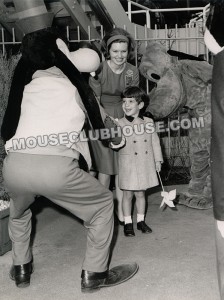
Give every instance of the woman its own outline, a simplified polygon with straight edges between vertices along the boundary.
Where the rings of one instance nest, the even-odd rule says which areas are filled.
[[[115,118],[122,118],[123,116],[121,94],[126,87],[139,85],[139,75],[138,68],[126,61],[130,59],[134,49],[134,41],[128,32],[121,28],[114,28],[112,31],[105,35],[102,42],[102,47],[105,52],[105,56],[106,60],[102,63],[95,77],[90,78],[89,83],[105,110],[109,115]],[[105,146],[101,142],[95,141],[91,143],[93,155],[93,160],[95,164],[95,168],[98,172],[98,179],[102,185],[109,188],[111,175],[116,175],[118,174],[118,166],[117,153]],[[117,175],[115,178],[117,202],[118,201],[117,213],[119,221],[123,222],[122,201],[122,193],[118,187],[117,180]]]

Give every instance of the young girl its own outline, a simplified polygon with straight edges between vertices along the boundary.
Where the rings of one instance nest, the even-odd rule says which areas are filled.
[[[125,89],[122,96],[123,102],[122,106],[125,116],[118,121],[126,140],[125,146],[118,151],[119,157],[119,170],[118,174],[119,186],[123,191],[123,198],[124,230],[125,236],[135,236],[131,215],[132,201],[134,194],[136,199],[137,217],[137,229],[142,231],[142,233],[151,233],[152,229],[145,224],[145,208],[146,204],[145,199],[145,190],[159,184],[156,171],[160,172],[163,159],[159,139],[152,119],[147,117],[143,117],[141,110],[143,110],[147,96],[138,86],[133,86]]]

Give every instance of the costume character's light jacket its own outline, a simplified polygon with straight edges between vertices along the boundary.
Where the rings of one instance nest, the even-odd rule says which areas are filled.
[[[64,156],[71,156],[78,159],[79,153],[83,155],[90,168],[91,162],[90,155],[87,141],[80,142],[78,138],[82,131],[85,119],[85,114],[83,110],[83,105],[80,97],[78,91],[61,71],[55,67],[49,69],[35,72],[33,76],[33,80],[25,86],[21,108],[21,114],[18,126],[15,134],[5,145],[6,151],[19,151],[23,153],[50,155],[62,155],[62,146],[63,148]]]
[[[11,139],[7,141],[5,147],[6,151],[45,155],[59,155],[73,157],[78,159],[80,152],[85,159],[89,168],[91,167],[91,161],[88,143],[83,130],[84,123],[87,114],[77,89],[58,68],[53,67],[46,70],[40,70],[34,73],[33,77],[31,82],[25,86],[21,108],[21,113],[19,123],[15,134]],[[108,117],[103,108],[99,106],[103,121]]]

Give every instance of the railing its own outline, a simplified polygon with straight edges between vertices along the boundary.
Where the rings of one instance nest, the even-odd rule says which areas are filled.
[[[203,24],[205,24],[206,16],[206,12],[209,6],[209,5],[204,6],[206,7],[196,7],[180,8],[160,9],[155,9],[149,8],[133,1],[131,0],[127,0],[128,2],[128,11],[126,12],[131,22],[132,20],[132,15],[135,14],[145,14],[146,16],[146,26],[149,28],[151,28],[151,19],[150,14],[153,13],[173,12],[194,11],[201,11],[203,19]],[[137,7],[142,9],[139,10],[132,10],[132,6]]]
[[[200,26],[190,27],[187,25],[183,28],[178,28],[177,25],[171,29],[165,25],[165,29],[157,29],[157,26],[152,32],[152,36],[148,37],[147,31],[145,31],[145,38],[138,38],[137,31],[136,28],[134,38],[137,43],[146,42],[150,40],[155,40],[159,41],[167,47],[165,48],[187,53],[196,56],[201,55],[205,55],[205,58],[208,59],[208,51],[204,43],[203,36],[203,30]],[[101,39],[92,38],[91,34],[91,30],[89,27],[89,33],[87,39],[82,39],[80,29],[77,25],[77,36],[75,39],[70,37],[70,29],[68,26],[66,29],[66,36],[68,41],[72,43],[84,41],[91,42],[98,42],[100,43],[104,33],[103,27],[101,25],[100,33]],[[2,27],[1,31],[0,46],[4,55],[5,51],[5,45],[12,45],[21,44],[15,38],[15,32],[13,28],[12,33],[12,37],[11,41],[6,41],[5,35],[5,31]],[[123,29],[126,29],[125,25]]]
[[[165,46],[167,50],[171,49],[176,51],[180,51],[189,54],[197,56],[202,55],[208,62],[209,58],[208,51],[204,43],[203,34],[203,30],[200,26],[190,27],[187,25],[183,28],[178,28],[177,25],[172,29],[168,28],[166,24],[164,29],[157,29],[157,26],[152,32],[152,36],[148,38],[148,33],[146,29],[145,33],[145,37],[140,39],[137,34],[137,30],[136,28],[134,38],[137,43],[136,51],[135,56],[136,60],[135,62],[137,66],[138,52],[142,45],[147,44],[147,41],[154,40],[159,41]],[[77,26],[76,31],[76,38],[71,38],[70,32],[70,28],[66,26],[66,37],[69,43],[75,43],[83,41],[99,43],[99,46],[104,34],[104,29],[102,25],[99,30],[100,32],[101,39],[92,38],[91,33],[91,29],[89,26],[88,34],[88,38],[84,40],[81,36],[81,32],[79,26]],[[12,30],[12,37],[11,41],[6,41],[5,34],[5,30],[1,29],[0,47],[2,48],[3,55],[5,52],[5,45],[16,45],[21,43],[17,42],[15,36],[15,29]],[[126,29],[125,25],[123,29]]]
[[[207,4],[204,8],[202,12],[195,14],[198,16],[190,20],[189,25],[190,26],[194,26],[196,24],[201,24],[199,23],[201,20],[202,25],[200,26],[204,27],[205,25],[206,20],[207,16],[207,12],[208,13],[210,8],[210,4]]]
[[[2,48],[3,56],[5,53],[5,46],[8,45],[14,45],[21,44],[21,42],[16,41],[15,30],[16,29],[12,28],[12,32],[11,37],[12,35],[12,40],[10,41],[6,41],[5,38],[5,31],[2,27],[1,29],[1,39],[0,44]]]

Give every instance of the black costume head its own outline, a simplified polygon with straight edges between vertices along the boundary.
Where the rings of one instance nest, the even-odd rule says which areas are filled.
[[[211,0],[210,3],[210,8],[208,17],[206,21],[206,26],[207,28],[213,36],[219,45],[222,47],[224,46],[224,36],[223,32],[224,24],[224,0]]]
[[[33,73],[37,70],[43,70],[55,66],[59,68],[68,78],[77,89],[80,95],[89,117],[91,123],[94,129],[104,128],[103,122],[97,102],[94,93],[85,80],[83,76],[62,51],[58,47],[56,42],[59,37],[50,29],[43,29],[25,35],[22,41],[22,46],[21,50],[22,54],[21,58],[16,66],[11,86],[8,103],[1,130],[1,134],[4,141],[6,141],[13,137],[16,131],[20,117],[22,97],[23,97],[23,92],[25,85],[31,81]]]

